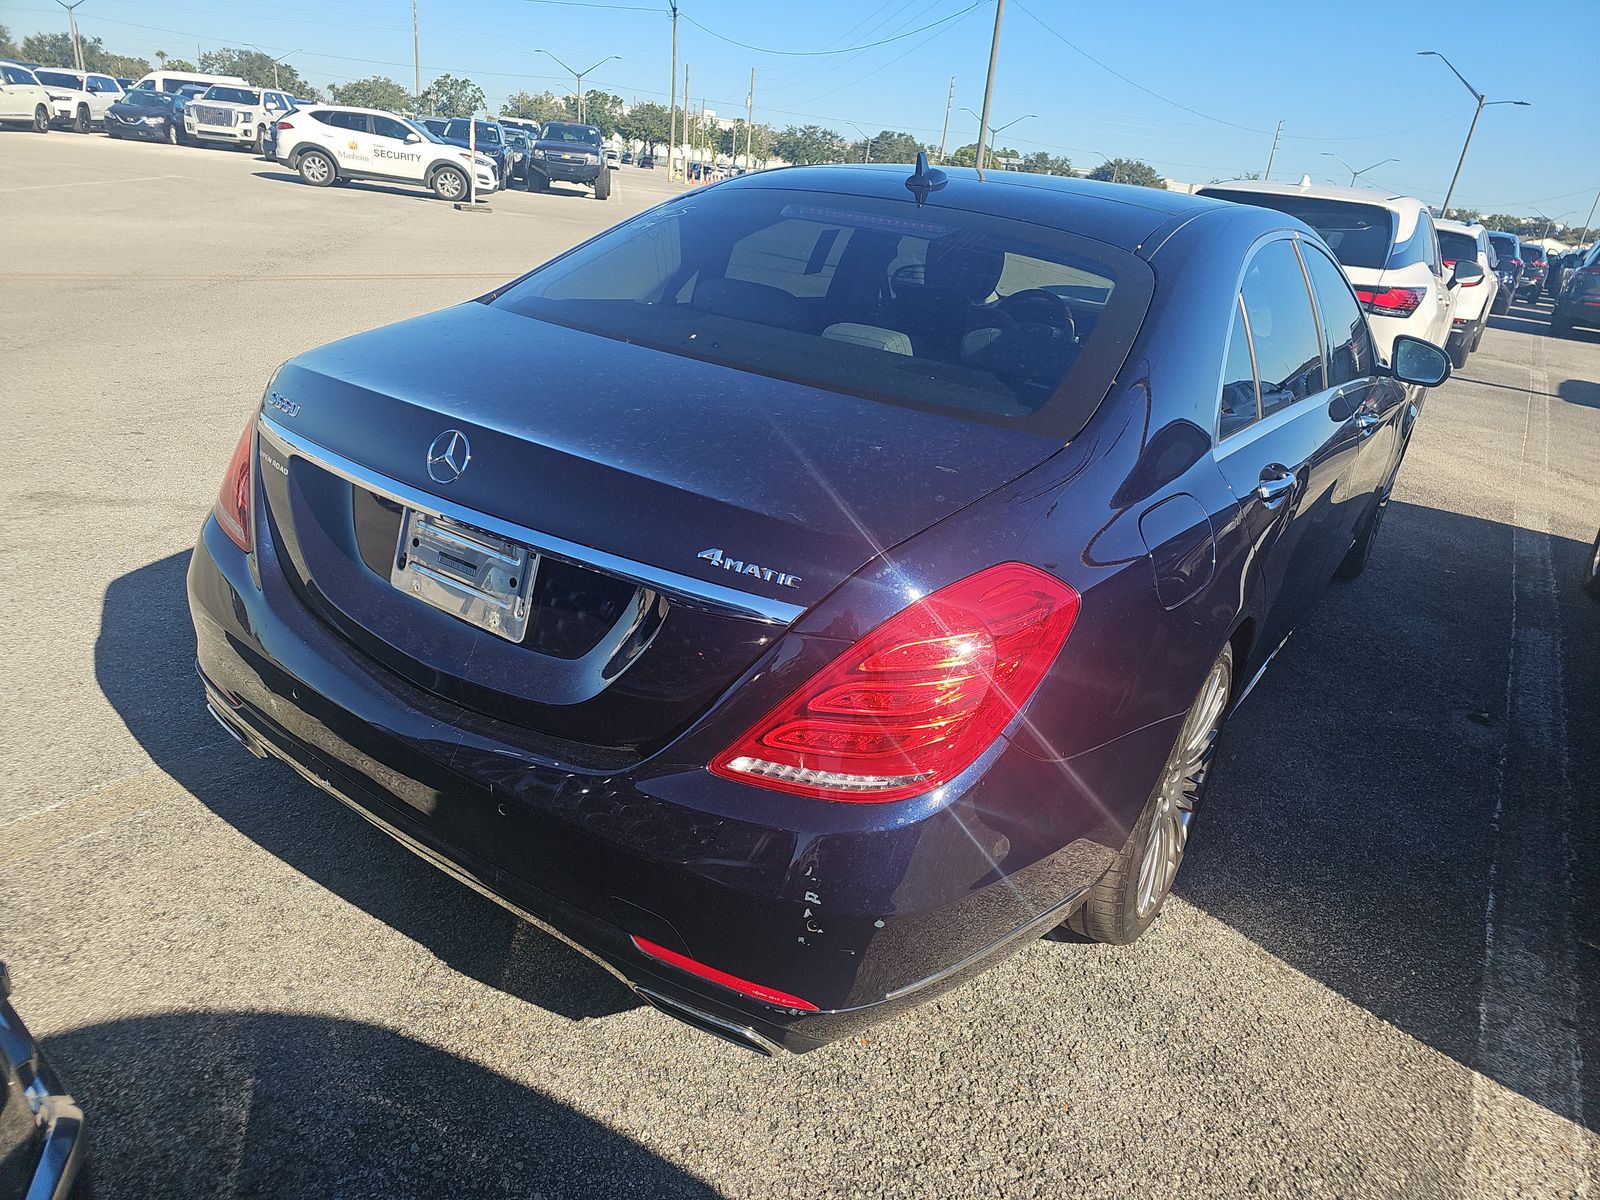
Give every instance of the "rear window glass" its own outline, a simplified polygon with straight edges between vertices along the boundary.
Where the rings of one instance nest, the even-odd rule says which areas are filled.
[[[1392,212],[1381,206],[1337,201],[1308,196],[1245,192],[1231,190],[1201,193],[1222,199],[1273,209],[1295,217],[1316,230],[1344,267],[1381,268],[1387,265],[1392,244],[1394,223]]]
[[[1516,258],[1520,256],[1520,246],[1514,238],[1503,236],[1498,236],[1491,234],[1490,240],[1498,255]]]
[[[1442,258],[1453,262],[1459,260],[1476,261],[1477,253],[1477,243],[1475,238],[1469,235],[1451,231],[1441,230],[1437,234]]]
[[[1071,436],[1103,397],[1143,318],[1152,282],[1148,267],[1133,256],[1094,240],[1018,222],[888,200],[768,188],[741,188],[682,197],[595,240],[514,284],[492,303],[524,315],[679,355],[870,399]]]
[[[1521,257],[1526,261],[1532,261],[1541,262],[1545,260],[1545,252],[1541,247],[1531,244],[1521,244]]]

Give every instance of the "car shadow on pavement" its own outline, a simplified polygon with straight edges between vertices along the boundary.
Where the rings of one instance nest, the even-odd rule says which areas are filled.
[[[1524,333],[1551,336],[1550,325],[1551,308],[1543,303],[1530,304],[1516,301],[1507,313],[1500,315],[1491,315],[1488,322],[1489,328],[1506,332]]]
[[[421,185],[410,187],[393,187],[369,180],[347,180],[331,186],[364,192],[381,193],[416,201],[438,204],[438,198]],[[263,169],[252,173],[254,177],[272,182],[297,184],[302,187],[309,187],[298,173],[284,169],[279,170]]]
[[[541,1092],[453,1054],[370,1024],[308,1015],[226,1012],[155,1014],[97,1024],[43,1039],[44,1049],[84,1108],[91,1136],[90,1168],[97,1200],[155,1197],[249,1196],[256,1197],[547,1197],[640,1196],[701,1200],[719,1193],[647,1148]]]
[[[1487,893],[1496,854],[1495,807],[1506,830],[1539,805],[1549,781],[1506,772],[1508,687],[1511,596],[1505,582],[1514,533],[1509,525],[1394,501],[1366,574],[1350,583],[1335,583],[1232,717],[1176,893],[1283,961],[1419,1041],[1573,1121],[1600,1128],[1596,1103],[1582,1103],[1537,1070],[1504,1069],[1479,1049]],[[1600,769],[1600,748],[1581,731],[1600,727],[1600,696],[1580,684],[1600,667],[1600,620],[1576,583],[1589,546],[1524,529],[1521,538],[1546,539],[1570,625],[1566,646],[1572,779],[1578,789]],[[1586,1040],[1596,1037],[1597,955],[1589,906],[1597,894],[1595,833],[1588,827],[1573,830],[1575,970],[1586,994],[1579,1020]],[[1529,1063],[1547,1051],[1528,1046]]]
[[[1560,383],[1557,390],[1560,398],[1569,403],[1592,408],[1600,408],[1600,383],[1578,379],[1567,379]],[[1595,331],[1595,338],[1600,341],[1600,331]]]
[[[218,816],[295,869],[421,945],[454,970],[570,1020],[606,1016],[638,1007],[641,1003],[621,982],[563,943],[532,929],[517,917],[420,860],[355,813],[315,789],[281,763],[253,759],[217,726],[206,710],[195,670],[195,643],[185,598],[188,551],[143,566],[115,580],[107,589],[95,652],[95,677],[104,694],[156,765]]]

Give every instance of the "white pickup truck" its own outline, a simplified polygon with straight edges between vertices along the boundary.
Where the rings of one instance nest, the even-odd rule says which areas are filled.
[[[53,108],[52,122],[85,133],[94,127],[103,125],[109,107],[124,96],[123,89],[116,79],[107,75],[91,72],[86,74],[70,69],[40,67],[34,73],[50,95]]]
[[[264,154],[275,124],[295,106],[287,92],[272,89],[216,84],[186,106],[184,113],[185,132],[192,141],[250,145],[258,154]]]

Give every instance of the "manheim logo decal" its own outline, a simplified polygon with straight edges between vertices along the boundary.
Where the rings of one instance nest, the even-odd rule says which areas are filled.
[[[449,429],[437,436],[427,451],[426,464],[429,476],[435,483],[448,484],[458,479],[467,467],[471,460],[470,444],[466,435],[458,429]]]
[[[753,576],[768,582],[791,588],[797,588],[802,581],[799,576],[782,572],[772,568],[726,556],[720,548],[710,548],[699,552],[697,558],[708,561],[713,565],[741,576]]]

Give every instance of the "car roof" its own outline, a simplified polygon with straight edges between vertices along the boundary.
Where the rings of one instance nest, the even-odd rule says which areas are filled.
[[[1159,231],[1174,228],[1203,213],[1238,207],[1221,201],[1171,191],[1069,177],[991,170],[981,175],[972,168],[943,167],[947,185],[929,195],[925,206],[930,213],[943,206],[1071,230],[1134,251]],[[785,167],[737,176],[713,186],[720,188],[795,189],[822,193],[833,192],[909,201],[905,182],[914,169],[907,164],[837,164],[833,165]],[[1280,222],[1293,220],[1274,213]]]
[[[1442,232],[1448,231],[1460,233],[1475,237],[1480,233],[1486,232],[1483,226],[1477,223],[1466,223],[1454,220],[1436,219],[1435,223],[1438,230]]]
[[[1383,206],[1397,212],[1412,212],[1426,208],[1422,201],[1415,197],[1377,189],[1318,184],[1304,178],[1298,183],[1257,180],[1233,180],[1207,185],[1201,190],[1206,193],[1236,191],[1270,195],[1305,196],[1328,200]]]

